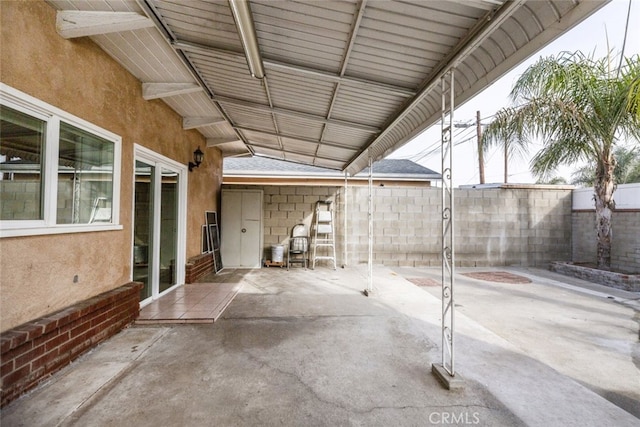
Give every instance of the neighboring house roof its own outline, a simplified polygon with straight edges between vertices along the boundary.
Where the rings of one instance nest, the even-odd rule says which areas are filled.
[[[279,178],[297,178],[344,179],[344,175],[341,171],[314,166],[290,162],[265,157],[256,156],[244,158],[224,158],[223,173],[224,178],[232,177]],[[373,177],[377,180],[414,180],[428,181],[441,179],[441,175],[434,171],[409,160],[401,159],[384,159],[373,163]],[[349,179],[368,179],[369,173],[368,167]]]

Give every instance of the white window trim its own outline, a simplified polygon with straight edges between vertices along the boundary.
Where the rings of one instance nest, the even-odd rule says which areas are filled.
[[[42,172],[43,180],[43,206],[44,220],[19,220],[0,221],[0,238],[11,237],[101,231],[123,230],[119,217],[120,207],[120,195],[122,140],[120,136],[99,127],[91,123],[0,82],[0,99],[2,104],[47,122],[47,130],[45,154],[45,168]],[[60,120],[64,122],[94,134],[113,143],[114,149],[112,213],[112,222],[108,224],[56,224],[56,192],[51,190],[57,188],[57,179],[58,151]]]

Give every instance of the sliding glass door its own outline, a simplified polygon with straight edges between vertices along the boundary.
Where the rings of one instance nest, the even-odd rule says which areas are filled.
[[[174,287],[184,283],[186,212],[186,167],[136,145],[134,192],[133,267],[132,276],[134,281],[142,282],[144,286],[141,292],[140,299],[143,305],[157,298]]]

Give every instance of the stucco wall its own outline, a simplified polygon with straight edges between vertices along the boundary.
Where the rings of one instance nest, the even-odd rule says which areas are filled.
[[[141,96],[141,83],[88,38],[65,40],[55,32],[56,11],[43,1],[2,1],[0,7],[1,46],[0,53],[0,81],[12,87],[77,116],[122,137],[122,167],[120,189],[120,220],[124,230],[116,231],[8,238],[0,239],[1,331],[124,284],[131,279],[132,199],[133,175],[133,144],[137,143],[185,165],[192,157],[192,153],[199,144],[202,149],[207,145],[201,133],[182,130],[182,118],[160,100],[144,101]],[[188,175],[187,258],[200,253],[200,226],[204,221],[204,210],[217,210],[223,161],[218,149],[205,149],[205,163]],[[73,283],[73,276],[78,274],[79,282]]]
[[[456,263],[461,266],[519,265],[545,266],[551,261],[571,259],[571,190],[536,189],[531,186],[527,188],[459,189],[455,191]],[[440,266],[441,225],[440,214],[441,194],[438,188],[373,187],[373,241],[374,263],[390,266]],[[264,258],[270,259],[271,245],[285,243],[293,226],[301,222],[311,226],[316,200],[332,200],[335,204],[337,265],[344,264],[345,224],[345,193],[343,187],[277,186],[233,186],[232,188],[255,188],[264,190]],[[368,262],[368,187],[350,187],[346,194],[347,240],[347,264],[351,265]]]

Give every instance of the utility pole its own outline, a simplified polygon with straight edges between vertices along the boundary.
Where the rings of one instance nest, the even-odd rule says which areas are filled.
[[[480,112],[478,109],[476,116],[477,145],[478,151],[479,175],[480,184],[485,184],[484,163],[483,149],[482,138],[482,125],[480,116]],[[454,124],[454,128],[468,128],[473,126],[473,124],[456,123],[458,124]]]
[[[482,136],[481,117],[479,109],[476,115],[477,139],[478,150],[479,170],[479,176],[480,184],[485,184],[484,164],[483,151]]]

